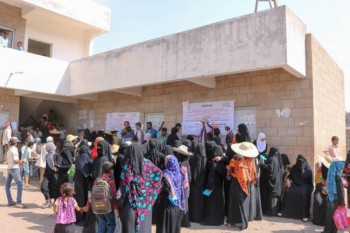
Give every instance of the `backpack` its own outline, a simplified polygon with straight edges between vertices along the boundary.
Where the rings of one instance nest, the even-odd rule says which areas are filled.
[[[109,179],[108,181],[103,180],[102,178],[98,178],[95,183],[92,189],[91,198],[91,205],[93,213],[97,215],[108,214],[113,210],[113,206],[114,202],[112,195],[112,191],[108,182],[113,179]]]

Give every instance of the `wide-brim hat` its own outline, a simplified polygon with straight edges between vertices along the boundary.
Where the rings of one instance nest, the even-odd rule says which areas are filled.
[[[333,162],[333,158],[331,156],[327,155],[323,155],[321,156],[317,156],[319,157],[319,161],[327,168],[329,168],[331,163]]]
[[[71,142],[72,142],[78,138],[78,136],[75,136],[71,134],[69,134],[68,136],[67,134],[66,140],[70,141]]]
[[[239,154],[245,157],[254,158],[258,156],[259,154],[259,153],[255,145],[249,142],[244,142],[242,143],[232,144],[231,147],[232,150],[238,154]]]
[[[201,122],[206,123],[208,123],[208,118],[207,117],[203,117],[201,121]]]
[[[178,147],[173,147],[173,149],[174,151],[183,155],[190,156],[194,154],[188,151],[188,147],[184,145],[182,145]]]
[[[115,144],[111,146],[111,153],[114,154],[118,152],[119,150],[119,146]]]
[[[61,132],[56,129],[52,129],[54,130],[50,130],[49,133],[55,135],[61,134]]]

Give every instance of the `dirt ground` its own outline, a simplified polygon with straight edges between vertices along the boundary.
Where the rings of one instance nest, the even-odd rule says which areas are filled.
[[[24,203],[28,208],[24,209],[20,209],[13,207],[8,207],[5,191],[4,182],[6,170],[0,168],[0,229],[0,233],[32,233],[36,232],[47,233],[51,233],[54,226],[55,216],[52,211],[52,209],[41,209],[40,206],[44,201],[43,197],[38,188],[38,182],[30,182],[34,187],[30,189],[24,189],[22,198]],[[264,217],[264,221],[255,221],[249,223],[249,229],[242,231],[247,233],[254,232],[260,232],[265,233],[269,232],[274,233],[320,232],[321,232],[323,228],[309,223],[303,223],[302,221],[275,217]],[[225,226],[216,227],[204,226],[197,224],[192,224],[192,227],[188,229],[182,228],[181,233],[188,233],[201,232],[206,233],[226,233],[239,231],[237,228],[229,229]],[[15,185],[13,182],[12,192],[13,198],[16,199],[16,190]],[[81,227],[77,227],[76,230],[77,233],[82,231]],[[154,226],[151,233],[155,233],[155,227]]]

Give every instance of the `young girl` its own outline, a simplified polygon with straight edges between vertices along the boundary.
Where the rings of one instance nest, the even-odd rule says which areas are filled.
[[[72,185],[72,184],[67,182],[67,183],[62,184],[60,191],[62,196],[57,199],[54,204],[53,209],[54,213],[57,214],[56,223],[53,233],[75,233],[75,229],[76,215],[75,211],[83,211],[81,210],[83,209],[78,206],[76,201],[72,196],[74,193],[74,189]]]

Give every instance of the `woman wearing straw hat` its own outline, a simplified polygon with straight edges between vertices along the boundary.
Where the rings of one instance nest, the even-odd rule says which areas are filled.
[[[180,147],[173,147],[174,153],[179,163],[181,172],[184,178],[183,186],[185,193],[185,206],[184,213],[182,217],[181,227],[190,227],[191,225],[190,221],[189,220],[188,199],[190,190],[189,191],[190,186],[189,186],[191,179],[191,172],[189,162],[189,157],[193,155],[186,146],[182,145],[178,146]]]
[[[250,193],[250,184],[256,183],[256,169],[255,164],[252,158],[257,157],[259,153],[255,146],[249,142],[242,142],[244,143],[234,144],[231,147],[233,151],[237,153],[234,157],[230,162],[227,168],[228,171],[231,176],[230,196],[228,212],[227,221],[228,227],[238,226],[242,230],[248,228],[250,201],[249,197]]]

